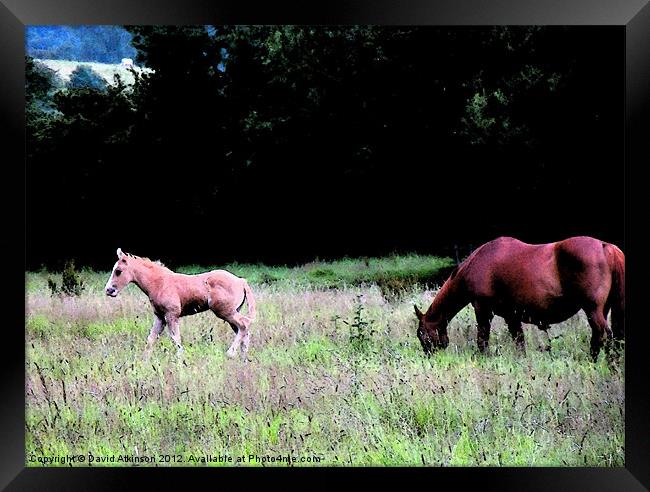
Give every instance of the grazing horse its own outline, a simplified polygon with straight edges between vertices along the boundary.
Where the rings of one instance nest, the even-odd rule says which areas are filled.
[[[553,324],[563,322],[582,309],[586,314],[592,331],[591,354],[596,361],[602,344],[613,336],[618,342],[624,339],[625,297],[624,293],[625,259],[623,252],[616,246],[584,235],[553,243],[533,245],[508,237],[500,237],[479,247],[452,272],[424,314],[414,305],[419,324],[416,332],[426,354],[438,348],[446,348],[448,344],[447,324],[464,306],[471,303],[475,311],[478,328],[477,344],[481,352],[487,351],[491,322],[495,314],[505,319],[510,333],[518,348],[525,353],[522,322],[534,324],[545,331]],[[607,319],[610,309],[612,313],[612,330],[608,325]]]
[[[127,285],[132,281],[149,297],[154,313],[154,322],[147,340],[145,356],[149,356],[154,343],[162,332],[165,326],[168,326],[170,335],[180,353],[182,349],[179,327],[179,318],[205,311],[209,309],[219,318],[229,323],[236,335],[226,355],[234,357],[239,346],[243,348],[241,353],[244,358],[248,350],[250,333],[249,327],[255,316],[256,306],[253,294],[246,280],[223,270],[216,270],[195,275],[175,273],[160,263],[123,252],[118,247],[117,252],[118,259],[105,286],[105,294],[114,298]],[[240,311],[245,301],[248,303],[248,315],[241,315]]]

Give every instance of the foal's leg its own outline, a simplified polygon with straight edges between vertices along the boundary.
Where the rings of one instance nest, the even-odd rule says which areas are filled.
[[[506,321],[509,331],[518,350],[524,355],[526,354],[525,347],[525,341],[523,332],[522,327],[522,323],[520,319],[516,318],[511,318]]]
[[[589,310],[585,310],[589,324],[592,330],[592,334],[590,346],[592,359],[596,363],[601,347],[605,344],[607,350],[609,353],[609,344],[606,344],[607,340],[612,338],[612,332],[607,323],[607,321],[604,315],[604,310],[601,306],[597,306]]]
[[[171,314],[171,313],[166,316],[166,320],[169,327],[170,336],[177,347],[177,351],[179,354],[183,352],[183,348],[181,344],[181,339],[179,327],[179,316],[176,314]]]
[[[235,333],[235,337],[231,345],[227,351],[226,355],[230,358],[235,357],[237,349],[240,343],[241,337],[241,332],[237,324],[233,323],[235,322],[227,321]]]
[[[147,339],[147,344],[144,356],[145,360],[149,359],[153,346],[153,345],[163,331],[166,324],[166,321],[155,314],[154,315],[154,321],[149,335]]]
[[[244,360],[247,356],[250,340],[250,332],[249,327],[251,322],[249,318],[243,317],[246,328],[242,336],[240,344],[242,348],[241,353]]]
[[[229,358],[233,358],[236,354],[237,349],[240,344],[242,334],[240,330],[240,325],[233,319],[233,315],[223,315],[221,310],[220,312],[218,308],[213,308],[212,311],[218,318],[228,323],[234,332],[235,333],[235,337],[231,345],[227,351],[226,354]]]
[[[488,349],[491,324],[493,317],[492,309],[477,303],[474,306],[477,323],[477,340],[478,348],[481,353],[486,353]]]
[[[228,357],[234,357],[238,347],[241,348],[241,352],[242,358],[245,358],[247,354],[250,338],[249,327],[252,321],[246,316],[242,315],[238,312],[234,312],[225,319],[233,327],[233,331],[237,326],[237,334],[232,344],[227,353]]]

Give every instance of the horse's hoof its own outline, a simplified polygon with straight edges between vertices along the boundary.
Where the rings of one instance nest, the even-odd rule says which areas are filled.
[[[227,357],[231,359],[235,357],[237,355],[234,352],[228,351],[227,350],[226,355]]]

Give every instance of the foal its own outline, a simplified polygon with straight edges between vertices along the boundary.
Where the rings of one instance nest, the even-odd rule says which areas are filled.
[[[173,272],[160,263],[123,252],[118,247],[117,252],[118,259],[105,286],[105,294],[114,298],[128,283],[133,282],[148,296],[153,309],[154,321],[147,342],[145,357],[149,356],[154,343],[166,326],[180,353],[183,349],[179,329],[179,318],[205,311],[209,309],[219,318],[229,323],[236,335],[227,353],[228,357],[234,357],[238,348],[241,348],[241,356],[245,357],[248,350],[250,334],[249,327],[255,316],[256,308],[254,296],[246,280],[223,270],[216,270],[195,275],[188,275]],[[242,315],[240,311],[245,301],[248,303],[248,315]]]

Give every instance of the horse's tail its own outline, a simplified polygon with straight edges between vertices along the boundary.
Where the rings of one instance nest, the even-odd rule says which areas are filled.
[[[612,283],[609,296],[607,303],[611,308],[612,312],[612,330],[615,337],[621,339],[624,337],[625,299],[625,255],[619,248],[611,244],[605,244],[605,249],[612,276]]]
[[[243,280],[245,299],[248,304],[248,312],[246,316],[252,321],[255,319],[256,313],[256,302],[251,288],[246,280]]]

